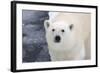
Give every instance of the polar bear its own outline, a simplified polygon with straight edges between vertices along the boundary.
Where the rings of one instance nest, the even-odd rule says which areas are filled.
[[[90,49],[90,29],[91,15],[87,13],[86,14],[84,13],[65,13],[59,12],[61,13],[57,13],[57,15],[53,18],[52,22],[51,20],[45,20],[44,24],[46,32],[46,38],[48,46],[49,51],[51,58],[52,61],[57,61],[72,60],[82,60],[87,58],[88,60],[90,57],[90,50],[87,49]],[[88,55],[85,54],[87,53]],[[88,44],[87,42],[88,40]]]

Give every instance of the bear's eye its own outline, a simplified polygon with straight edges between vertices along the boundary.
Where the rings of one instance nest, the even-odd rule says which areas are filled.
[[[73,27],[73,24],[72,23],[69,27],[71,31]]]
[[[65,32],[63,28],[61,31],[64,32]]]
[[[52,29],[53,33],[55,30],[56,29]]]

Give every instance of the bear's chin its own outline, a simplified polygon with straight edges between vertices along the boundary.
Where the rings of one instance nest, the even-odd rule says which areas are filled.
[[[56,43],[52,41],[53,42],[48,42],[49,49],[55,50],[58,51],[67,51],[71,50],[71,46],[66,44],[65,46],[63,43],[63,42]]]

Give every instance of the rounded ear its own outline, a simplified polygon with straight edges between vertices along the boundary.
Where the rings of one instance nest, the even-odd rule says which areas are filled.
[[[74,24],[70,24],[69,28],[71,29],[69,30],[72,30],[74,26]]]
[[[45,20],[44,22],[44,26],[46,30],[49,28],[50,24],[49,20]]]

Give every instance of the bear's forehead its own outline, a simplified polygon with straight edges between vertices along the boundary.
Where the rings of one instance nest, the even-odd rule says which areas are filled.
[[[57,21],[53,23],[52,24],[53,27],[61,28],[65,28],[69,26],[69,24],[67,22],[63,21]]]

